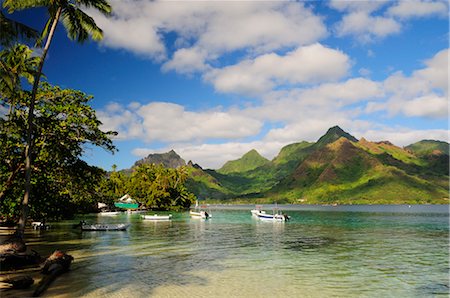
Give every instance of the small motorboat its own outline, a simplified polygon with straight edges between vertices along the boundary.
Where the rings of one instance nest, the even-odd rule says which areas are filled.
[[[281,213],[279,212],[278,208],[274,208],[272,214],[266,213],[266,211],[261,210],[262,205],[259,209],[257,205],[257,208],[252,210],[251,211],[252,214],[262,220],[273,221],[278,221],[282,222],[287,221],[291,218],[287,214]]]
[[[276,221],[285,222],[283,221],[287,221],[291,218],[288,215],[284,214],[277,213],[271,214],[263,213],[261,212],[256,214],[257,217],[262,220]]]
[[[82,221],[76,226],[80,226],[82,231],[124,231],[131,225],[129,224],[122,224],[124,223],[116,224],[110,224],[106,223],[96,224],[89,224],[83,221]]]
[[[201,210],[207,207],[203,205],[199,209],[198,200],[196,200],[195,210],[190,210],[189,215],[190,213],[190,217],[194,218],[198,218],[205,219],[211,218],[211,214],[204,210]]]
[[[142,215],[142,218],[145,220],[162,221],[166,221],[171,220],[172,216],[171,214],[167,215],[161,215],[155,214],[153,215]]]
[[[115,216],[120,214],[122,212],[116,211],[103,211],[97,214],[100,214],[98,215],[107,216]]]
[[[193,211],[191,210],[189,214],[190,214],[190,217],[195,218],[207,219],[211,217],[211,215],[205,211]]]

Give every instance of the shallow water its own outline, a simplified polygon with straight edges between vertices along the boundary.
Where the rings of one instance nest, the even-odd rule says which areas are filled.
[[[71,225],[77,220],[53,224],[51,231],[35,232],[30,236],[29,245],[44,256],[56,248],[64,250],[75,257],[71,271],[57,279],[44,296],[51,297],[267,297],[428,297],[449,295],[449,219],[448,206],[278,206],[292,217],[287,223],[258,221],[248,212],[253,206],[221,206],[210,209],[213,216],[210,220],[190,219],[187,212],[175,214],[171,222],[154,222],[142,221],[139,215],[122,215],[111,217],[91,215],[83,218],[92,222],[128,222],[132,224],[127,232],[83,232],[71,229]]]

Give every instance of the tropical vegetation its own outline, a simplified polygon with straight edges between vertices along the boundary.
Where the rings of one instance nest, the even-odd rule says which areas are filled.
[[[108,173],[97,167],[89,165],[82,159],[85,149],[89,146],[100,147],[112,153],[116,151],[112,139],[117,133],[112,131],[105,132],[101,130],[101,124],[90,104],[93,97],[78,90],[62,88],[41,80],[44,63],[58,22],[62,22],[70,39],[83,42],[89,39],[98,40],[102,38],[102,32],[91,17],[84,12],[84,8],[93,8],[107,15],[111,14],[111,6],[104,0],[79,0],[17,1],[5,0],[2,5],[11,13],[24,9],[39,7],[47,8],[49,17],[45,27],[40,34],[34,29],[15,21],[1,13],[1,23],[2,27],[0,61],[0,157],[3,162],[0,165],[0,220],[19,223],[19,232],[23,233],[28,216],[36,220],[49,220],[72,217],[75,213],[97,211],[97,202],[114,200],[123,194],[128,193],[139,199],[142,205],[163,209],[181,209],[189,207],[195,196],[186,190],[185,183],[188,173],[185,168],[169,169],[152,165],[142,165],[126,177],[116,172]],[[24,42],[35,42],[35,48],[44,45],[41,56],[34,53]]]

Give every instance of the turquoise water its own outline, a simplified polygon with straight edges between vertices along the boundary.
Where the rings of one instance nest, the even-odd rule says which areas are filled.
[[[132,224],[127,232],[83,232],[71,229],[72,221],[55,224],[50,232],[35,232],[30,239],[30,246],[44,254],[56,248],[65,250],[75,257],[71,272],[59,278],[46,293],[50,297],[262,297],[429,297],[449,295],[449,221],[448,206],[277,206],[291,216],[291,221],[285,223],[260,221],[251,216],[249,211],[253,206],[211,206],[212,220],[190,219],[187,212],[175,214],[171,222],[152,222],[142,221],[139,215],[122,215],[110,217],[92,215],[84,218],[92,222],[128,222]]]

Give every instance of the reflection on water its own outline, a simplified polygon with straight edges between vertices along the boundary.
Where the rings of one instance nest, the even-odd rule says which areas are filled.
[[[70,227],[74,221],[55,224],[52,231],[35,232],[28,238],[30,246],[44,255],[57,248],[65,250],[75,257],[72,270],[57,280],[45,294],[49,297],[218,297],[281,296],[340,297],[381,296],[400,297],[449,295],[448,212],[383,212],[378,209],[374,212],[349,210],[287,210],[292,219],[288,222],[272,222],[260,221],[251,216],[248,208],[239,209],[212,209],[213,218],[209,220],[190,219],[187,213],[174,214],[172,221],[163,222],[143,221],[139,215],[121,215],[109,218],[92,216],[84,218],[92,222],[128,222],[132,224],[127,232],[81,232]],[[26,292],[4,292],[5,296],[27,296]]]

